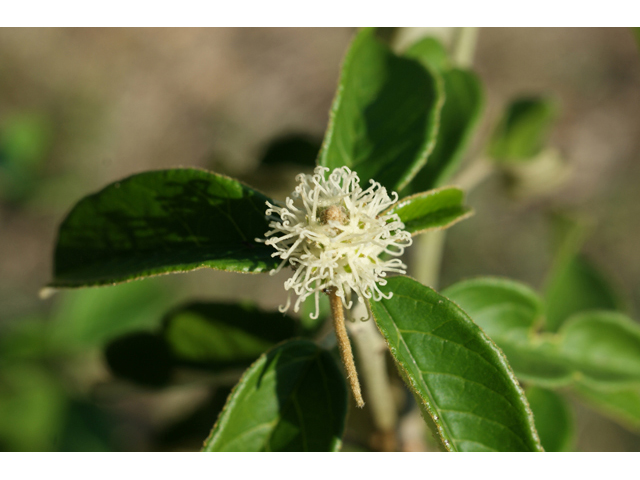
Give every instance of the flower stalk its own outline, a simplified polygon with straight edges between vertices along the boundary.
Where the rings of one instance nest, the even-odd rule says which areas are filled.
[[[359,408],[364,407],[364,402],[359,381],[352,350],[346,327],[342,300],[337,294],[336,288],[332,287],[327,292],[329,297],[335,332],[340,353],[347,375],[348,380],[356,403]]]

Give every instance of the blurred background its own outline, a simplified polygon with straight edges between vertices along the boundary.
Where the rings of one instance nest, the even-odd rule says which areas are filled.
[[[323,135],[342,60],[354,29],[22,29],[2,28],[0,38],[0,450],[197,450],[210,429],[229,391],[226,383],[184,375],[165,389],[143,388],[114,377],[104,361],[104,346],[126,332],[157,328],[167,310],[187,300],[251,301],[271,311],[284,302],[283,275],[243,275],[204,270],[107,288],[65,291],[43,300],[37,295],[50,279],[57,226],[77,200],[116,180],[143,170],[192,165],[235,176],[279,199],[289,193],[301,165],[282,163],[281,158],[313,159]],[[549,141],[569,164],[569,175],[562,187],[524,198],[513,198],[498,175],[487,179],[471,192],[468,201],[477,215],[449,230],[439,286],[477,275],[504,275],[542,289],[552,262],[554,246],[549,212],[569,212],[590,226],[583,251],[617,287],[635,319],[640,311],[640,93],[640,53],[631,29],[479,29],[474,66],[486,88],[486,109],[467,161],[479,154],[510,98],[531,94],[551,95],[559,102],[560,112]],[[640,450],[640,437],[575,402],[578,451]]]

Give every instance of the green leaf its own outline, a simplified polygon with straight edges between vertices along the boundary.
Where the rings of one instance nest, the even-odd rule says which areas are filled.
[[[640,384],[633,385],[625,387],[612,389],[589,383],[577,382],[572,388],[584,402],[602,414],[610,418],[629,430],[636,432],[640,432]]]
[[[49,343],[58,351],[81,350],[90,347],[101,347],[111,340],[138,330],[148,330],[157,328],[163,315],[171,305],[172,290],[168,286],[164,278],[155,278],[145,282],[136,282],[121,284],[108,289],[81,289],[61,292],[57,299],[56,308],[50,325]]]
[[[330,353],[308,341],[298,340],[285,343],[265,354],[248,369],[230,396],[225,407],[204,446],[203,451],[336,451],[340,448],[347,407],[347,393],[344,379]]]
[[[417,60],[434,70],[440,72],[448,70],[451,68],[451,63],[448,57],[446,50],[440,42],[436,38],[428,37],[419,40],[408,48],[404,53],[404,56]]]
[[[429,190],[446,184],[457,170],[473,133],[479,121],[484,105],[484,94],[481,82],[472,71],[452,68],[444,48],[438,41],[432,38],[425,38],[412,45],[405,53],[406,57],[414,58],[440,74],[443,80],[445,101],[441,113],[436,145],[426,164],[403,192],[404,195]]]
[[[459,305],[474,321],[497,344],[507,357],[518,378],[550,386],[561,385],[570,382],[572,370],[558,360],[554,346],[545,339],[535,336],[535,327],[543,320],[543,308],[542,301],[536,293],[525,285],[506,279],[487,277],[483,277],[460,282],[444,290],[442,294]]]
[[[167,385],[170,380],[174,363],[171,353],[164,339],[158,335],[147,332],[137,332],[114,340],[105,348],[105,359],[112,373],[119,377],[132,381],[138,384],[150,387],[161,387]]]
[[[558,334],[560,338],[558,353],[562,359],[574,366],[585,378],[600,382],[614,383],[640,381],[640,326],[624,315],[612,312],[594,311],[576,315],[567,321]]]
[[[564,321],[572,315],[587,310],[622,310],[622,303],[619,297],[609,282],[597,268],[584,256],[578,255],[567,262],[556,270],[547,283],[546,294],[547,328],[551,330],[557,330]]]
[[[353,170],[357,171],[363,186],[369,186],[369,179],[373,179],[392,191],[399,191],[405,187],[426,161],[435,144],[439,114],[442,101],[440,80],[416,61],[396,55],[374,35],[374,29],[363,29],[356,35],[344,60],[337,92],[330,114],[330,120],[318,161],[319,165],[332,169],[346,165]]]
[[[533,412],[535,423],[542,445],[547,452],[563,452],[572,450],[575,432],[573,417],[569,404],[563,397],[553,391],[537,387],[531,387],[526,389],[526,394],[530,407]]]
[[[571,318],[562,326],[557,334],[536,332],[536,327],[541,323],[541,304],[535,293],[517,282],[488,278],[482,278],[458,283],[442,293],[460,305],[497,344],[506,355],[518,378],[543,386],[558,386],[570,384],[578,380],[611,387],[627,385],[640,381],[640,326],[624,315],[613,312],[595,311],[582,313]],[[523,292],[521,296],[515,295],[517,291]]]
[[[426,164],[412,181],[408,188],[409,191],[418,192],[441,186],[447,183],[456,172],[459,167],[473,133],[478,124],[484,105],[484,96],[481,83],[477,76],[472,72],[464,70],[454,69],[441,74],[444,82],[445,102],[441,112],[440,123],[436,145]]]
[[[62,425],[66,401],[63,388],[49,371],[24,363],[19,365],[2,365],[0,372],[0,444],[3,451],[50,451],[54,448],[55,440]]]
[[[541,151],[545,144],[548,132],[557,115],[557,105],[552,99],[538,97],[520,98],[513,101],[508,107],[502,119],[494,132],[490,141],[488,152],[489,156],[498,162],[505,163],[525,161],[534,157]]]
[[[533,422],[533,418],[525,397],[503,354],[474,322],[455,304],[431,289],[407,277],[393,277],[382,290],[386,293],[393,292],[393,298],[371,303],[371,309],[378,326],[389,344],[391,352],[408,384],[421,401],[422,406],[431,417],[446,448],[455,451],[542,451]]]
[[[464,205],[464,193],[461,189],[454,187],[445,187],[417,194],[403,199],[394,204],[385,214],[398,214],[401,220],[405,225],[405,229],[414,235],[433,229],[444,229],[472,215],[472,210]]]
[[[277,261],[271,257],[273,249],[254,240],[263,237],[268,228],[268,220],[265,215],[267,197],[231,178],[197,169],[172,169],[141,173],[112,184],[95,194],[86,197],[77,204],[61,225],[55,250],[53,287],[76,287],[94,285],[106,285],[171,272],[181,272],[207,267],[223,270],[249,273],[266,271],[277,266]]]
[[[278,312],[264,312],[252,305],[238,305],[196,302],[180,307],[168,314],[165,320],[162,335],[174,357],[178,362],[218,368],[242,365],[248,365],[273,346],[296,335],[298,331],[296,320]]]

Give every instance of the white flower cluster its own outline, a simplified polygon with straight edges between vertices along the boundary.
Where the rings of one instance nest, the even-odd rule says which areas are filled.
[[[360,187],[358,175],[347,167],[337,168],[326,179],[327,167],[316,167],[313,175],[298,174],[299,184],[283,206],[275,206],[268,202],[267,216],[277,214],[281,221],[271,221],[264,243],[277,249],[273,256],[282,258],[281,264],[270,274],[276,274],[288,263],[295,272],[283,285],[290,292],[286,305],[279,307],[283,313],[290,307],[292,290],[298,295],[294,310],[298,312],[301,302],[314,293],[316,308],[314,319],[318,316],[319,293],[333,287],[347,309],[352,307],[352,292],[363,298],[391,298],[391,293],[385,296],[378,287],[385,285],[386,272],[405,273],[406,266],[397,258],[385,260],[378,257],[383,253],[398,258],[412,242],[411,235],[406,231],[397,214],[381,214],[398,200],[398,195],[393,191],[391,199],[385,188],[372,180],[369,188],[364,190]]]

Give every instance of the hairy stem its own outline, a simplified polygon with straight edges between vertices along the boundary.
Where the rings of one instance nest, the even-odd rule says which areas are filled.
[[[340,353],[357,406],[361,408],[364,406],[361,390],[355,365],[351,346],[345,324],[344,312],[341,298],[337,296],[335,287],[328,290],[335,332]]]

